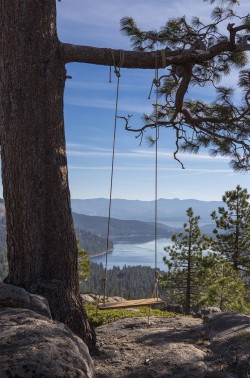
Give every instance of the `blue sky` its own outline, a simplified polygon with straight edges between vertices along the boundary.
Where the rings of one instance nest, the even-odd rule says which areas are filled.
[[[109,68],[84,64],[68,64],[67,69],[68,75],[72,75],[72,80],[67,80],[65,94],[65,122],[70,189],[72,198],[85,198],[109,197],[112,143],[114,119],[116,81],[115,76],[109,84]],[[201,0],[182,0],[176,1],[156,0],[108,0],[63,0],[57,4],[58,12],[58,34],[61,41],[76,44],[123,49],[130,49],[129,40],[120,33],[119,20],[124,16],[133,16],[142,28],[160,28],[168,18],[186,15],[186,17],[197,15],[208,21],[211,5]],[[180,165],[172,158],[175,147],[172,132],[162,130],[159,144],[158,198],[194,198],[202,200],[220,200],[225,190],[233,190],[238,183],[250,191],[249,174],[233,173],[228,164],[229,159],[224,157],[211,158],[206,150],[198,155],[183,154],[181,159],[186,169],[182,170]],[[154,200],[154,152],[144,141],[140,147],[135,135],[124,130],[124,122],[120,120],[117,125],[117,137],[113,189],[113,198]],[[150,113],[154,98],[147,100],[154,73],[150,70],[134,70],[122,69],[121,76],[119,108],[118,115],[123,116],[133,113],[133,124],[142,125],[141,117],[142,113]],[[211,89],[192,90],[192,97],[207,100],[213,99]],[[242,0],[240,9],[244,15],[249,12],[248,0]],[[237,74],[231,74],[227,79],[227,83],[235,86],[237,82]]]

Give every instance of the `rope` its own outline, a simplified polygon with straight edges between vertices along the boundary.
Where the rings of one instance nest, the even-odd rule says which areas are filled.
[[[112,154],[111,174],[110,183],[109,207],[108,216],[107,244],[106,248],[105,263],[105,268],[103,282],[104,287],[103,304],[105,307],[106,300],[107,278],[107,268],[109,245],[111,215],[112,195],[113,187],[114,165],[115,155],[116,133],[117,129],[118,107],[119,96],[120,76],[120,69],[124,62],[124,51],[120,49],[120,54],[119,63],[117,67],[115,60],[114,51],[110,48],[114,69],[114,73],[116,74],[117,80],[116,95],[114,129],[113,137]],[[150,99],[151,94],[154,84],[156,87],[156,102],[155,106],[156,110],[155,123],[155,222],[154,220],[155,228],[155,261],[154,284],[154,288],[152,296],[158,298],[158,293],[159,273],[157,270],[157,228],[158,210],[157,206],[158,194],[158,141],[159,137],[158,116],[158,110],[159,92],[160,82],[158,74],[158,66],[157,53],[156,51],[155,76],[152,82],[150,93],[148,97]],[[111,81],[111,65],[110,67],[110,83]],[[164,59],[162,54],[162,61]]]
[[[158,298],[158,293],[159,273],[157,270],[157,235],[158,237],[157,230],[158,209],[157,205],[158,195],[158,146],[159,132],[158,119],[159,117],[158,110],[159,94],[160,80],[158,72],[158,61],[157,52],[156,50],[155,59],[155,76],[152,82],[148,98],[150,100],[154,84],[156,88],[155,116],[155,189],[155,196],[154,200],[155,206],[154,217],[154,221],[155,247],[154,245],[155,253],[155,260],[154,283],[154,287],[152,297]],[[164,55],[162,52],[162,63],[164,66],[164,61],[166,61],[165,50],[164,51]]]
[[[157,239],[158,235],[157,233],[158,205],[157,207],[158,203],[157,204],[158,198],[158,145],[159,133],[158,120],[159,116],[158,112],[159,92],[159,88],[160,84],[158,72],[158,67],[157,52],[156,54],[155,75],[153,82],[156,87],[156,94],[155,113],[156,111],[155,118],[155,218],[154,222],[155,226],[155,262],[154,283],[154,291],[153,296],[158,298],[158,290],[159,274],[157,270],[157,251],[158,253],[157,246]]]
[[[111,52],[114,68],[114,74],[115,72],[117,78],[116,95],[115,109],[114,122],[113,143],[112,146],[112,159],[111,170],[109,198],[108,222],[107,239],[106,249],[105,262],[105,266],[103,282],[104,290],[103,303],[105,306],[106,300],[107,278],[107,270],[108,256],[109,248],[110,234],[111,212],[112,199],[113,183],[114,170],[115,152],[116,137],[118,112],[119,91],[120,83],[120,68],[124,61],[124,51],[120,49],[120,58],[118,66],[116,66],[114,54],[113,50],[111,48]],[[110,82],[111,80],[111,75],[110,77]]]
[[[113,63],[114,68],[114,72],[118,78],[119,76],[120,78],[120,69],[123,65],[124,63],[125,53],[124,55],[124,50],[119,50],[119,61],[118,65],[116,65],[114,52],[113,49],[110,49]]]

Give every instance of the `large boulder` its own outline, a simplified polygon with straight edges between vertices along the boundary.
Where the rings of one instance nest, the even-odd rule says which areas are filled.
[[[22,288],[12,285],[1,283],[0,284],[0,305],[1,307],[22,308],[29,308],[30,304],[30,298],[28,292]]]
[[[219,309],[221,308],[216,307],[213,307],[209,306],[211,307],[205,307],[201,308],[198,312],[193,312],[192,314],[194,318],[203,318],[205,316],[215,313],[219,313],[223,312]]]
[[[9,308],[24,308],[32,310],[51,319],[51,314],[49,305],[47,299],[41,296],[35,294],[31,294],[24,289],[20,287],[8,284],[0,283],[0,307]]]
[[[94,377],[94,372],[93,363],[89,354],[88,349],[84,342],[79,338],[63,324],[49,319],[46,317],[28,309],[20,308],[2,308],[0,310],[0,343],[1,347],[0,360],[0,378],[18,377],[22,378],[41,377],[45,378]]]
[[[183,314],[183,306],[180,304],[170,304],[168,305],[167,305],[161,308],[162,311],[172,312],[178,314]]]

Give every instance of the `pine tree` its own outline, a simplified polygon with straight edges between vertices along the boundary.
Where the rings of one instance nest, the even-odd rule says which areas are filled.
[[[168,267],[168,271],[161,279],[161,285],[164,290],[169,292],[170,297],[179,299],[185,304],[185,313],[190,314],[191,306],[195,304],[199,296],[202,276],[204,269],[204,259],[203,252],[208,246],[206,237],[201,234],[198,223],[200,218],[199,216],[195,216],[191,207],[187,211],[188,221],[183,225],[184,231],[172,236],[173,246],[166,247],[165,250],[169,255],[169,259],[164,255],[164,261]]]
[[[213,231],[215,236],[212,243],[212,249],[217,252],[218,252],[230,262],[235,270],[250,273],[250,205],[249,200],[250,196],[247,191],[247,189],[243,189],[238,185],[235,190],[230,191],[226,191],[222,198],[226,205],[226,207],[218,207],[218,213],[215,211],[211,213],[212,218],[216,223],[216,229]]]
[[[88,253],[83,249],[84,248],[79,247],[79,241],[77,241],[78,247],[78,273],[79,279],[80,281],[84,281],[88,279],[90,275],[90,262]]]
[[[182,163],[177,157],[179,151],[199,152],[201,147],[210,148],[210,152],[214,157],[218,154],[226,155],[231,157],[231,166],[237,170],[249,170],[250,164],[249,123],[250,71],[246,67],[248,60],[244,43],[249,51],[249,35],[244,33],[250,31],[250,19],[249,14],[241,19],[243,23],[235,28],[236,16],[234,6],[240,5],[238,0],[226,0],[217,2],[220,3],[211,12],[212,23],[206,23],[196,15],[190,21],[184,16],[169,19],[163,27],[158,30],[145,31],[138,27],[134,19],[130,17],[124,17],[121,21],[121,29],[124,34],[129,36],[133,47],[140,51],[153,51],[161,45],[162,54],[155,57],[158,67],[165,59],[161,57],[167,56],[166,63],[170,70],[154,81],[157,91],[162,95],[160,103],[154,105],[154,112],[150,115],[144,115],[144,123],[142,127],[129,125],[130,117],[126,121],[126,129],[137,133],[142,138],[146,132],[154,127],[165,127],[175,132],[176,142],[175,158],[184,167]],[[238,106],[234,99],[234,89],[227,86],[218,85],[222,77],[229,74],[234,67],[240,70],[238,87],[242,89],[242,107]],[[217,93],[215,101],[208,103],[187,97],[188,89],[193,85],[202,88],[212,84]],[[241,49],[235,48],[229,52],[217,54],[218,50],[224,45],[233,43],[237,37]],[[185,52],[189,55],[185,61],[176,59],[176,51]],[[227,26],[227,33],[223,33],[221,27],[225,20],[230,20]],[[154,143],[156,137],[149,135],[148,139],[150,143]],[[207,54],[211,54],[211,59],[203,59]],[[193,52],[197,58],[195,63],[192,58]],[[169,67],[169,56],[174,60]],[[212,4],[216,0],[209,0]]]
[[[203,287],[203,291],[199,301],[199,305],[208,306],[214,306],[218,307],[223,311],[236,311],[245,313],[250,310],[249,304],[245,301],[246,293],[246,289],[243,281],[239,275],[226,260],[217,262],[212,268],[207,269]]]

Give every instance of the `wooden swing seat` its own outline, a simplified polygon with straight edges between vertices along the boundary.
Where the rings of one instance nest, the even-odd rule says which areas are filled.
[[[163,302],[160,298],[147,298],[145,299],[127,300],[128,301],[115,302],[102,304],[98,304],[98,309],[102,310],[115,309],[129,308],[132,307],[149,306],[157,304],[164,304],[164,300]]]

